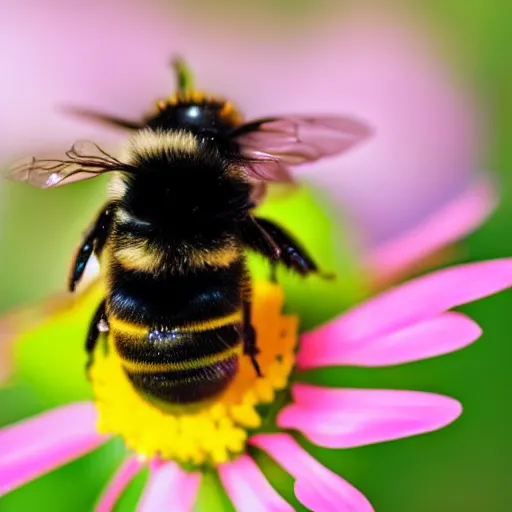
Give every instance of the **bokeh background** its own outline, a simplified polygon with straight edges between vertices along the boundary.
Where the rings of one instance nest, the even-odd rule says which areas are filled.
[[[282,194],[263,207],[266,214],[278,219],[303,240],[326,269],[335,270],[340,277],[335,284],[315,279],[304,281],[283,277],[288,293],[288,308],[301,314],[304,329],[320,323],[405,275],[370,265],[372,249],[412,223],[420,223],[468,179],[488,169],[499,195],[499,207],[480,228],[409,271],[407,275],[435,266],[511,255],[512,83],[510,36],[512,5],[497,0],[357,3],[330,0],[188,1],[108,2],[19,1],[2,0],[0,7],[0,165],[5,171],[17,158],[29,154],[57,154],[78,138],[91,138],[114,150],[126,135],[69,119],[55,111],[56,104],[79,104],[140,118],[157,98],[170,92],[173,84],[167,65],[170,55],[181,52],[195,67],[199,86],[233,97],[250,116],[294,111],[343,111],[376,124],[375,140],[384,140],[407,103],[409,85],[426,104],[414,119],[421,129],[395,133],[388,154],[369,144],[366,154],[349,155],[338,171],[347,177],[341,194],[322,188],[333,171],[326,166],[315,187]],[[512,345],[510,318],[512,291],[462,308],[484,328],[484,337],[465,351],[392,369],[328,369],[309,374],[308,380],[326,385],[426,390],[451,395],[463,402],[466,414],[449,428],[429,435],[357,449],[330,451],[312,447],[319,460],[343,476],[366,494],[378,512],[500,512],[512,509],[512,417],[510,406]],[[105,180],[99,179],[45,192],[9,182],[0,183],[0,311],[5,313],[16,307],[32,304],[64,288],[70,257],[86,225],[105,197]],[[15,347],[17,370],[0,391],[0,426],[64,402],[89,396],[83,373],[82,341],[71,330],[69,339],[47,339],[43,346],[30,343]],[[106,477],[114,470],[123,448],[115,442],[1,499],[0,511],[90,511]],[[400,55],[407,53],[405,60],[366,58],[396,31],[409,34],[386,47]],[[218,510],[231,510],[225,497],[215,489],[213,476],[208,487],[204,484],[200,501]],[[294,504],[291,479],[263,459],[264,467],[278,489]],[[450,83],[446,99],[429,103],[431,88],[422,85],[438,72]],[[118,510],[132,510],[145,474],[135,479]],[[349,87],[368,87],[370,98],[382,82],[382,92],[369,107]],[[6,338],[21,326],[3,323],[0,344],[7,360]],[[420,65],[425,44],[430,56],[426,75]],[[451,157],[436,160],[442,151]],[[264,271],[256,260],[255,273]],[[357,33],[361,19],[365,30]],[[343,88],[344,72],[349,86]]]

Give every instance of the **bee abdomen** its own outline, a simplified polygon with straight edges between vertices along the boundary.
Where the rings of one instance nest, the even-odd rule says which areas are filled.
[[[135,388],[143,394],[168,403],[191,403],[210,398],[222,391],[236,374],[238,367],[238,359],[241,352],[241,334],[240,313],[193,325],[170,328],[148,328],[113,319],[110,326],[115,349],[121,358],[124,370]]]
[[[134,387],[144,394],[161,401],[172,404],[190,404],[211,398],[224,390],[236,374],[238,369],[239,357],[236,353],[229,357],[207,365],[187,370],[160,372],[155,373],[126,371],[128,376]]]

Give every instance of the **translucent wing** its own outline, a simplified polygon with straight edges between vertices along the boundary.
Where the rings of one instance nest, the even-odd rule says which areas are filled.
[[[8,178],[14,181],[23,182],[41,188],[48,188],[95,177],[106,172],[129,170],[130,166],[121,162],[105,152],[94,143],[87,141],[81,141],[74,144],[72,148],[66,153],[67,160],[40,159],[32,158],[27,162],[21,163],[10,170]]]
[[[244,147],[242,151],[245,167],[250,177],[256,180],[287,183],[293,183],[294,181],[292,174],[284,163],[277,157],[270,154]]]
[[[144,123],[129,120],[121,118],[115,115],[99,112],[91,109],[71,106],[63,106],[59,109],[63,112],[82,119],[100,123],[119,128],[135,130],[144,128]]]
[[[248,172],[257,179],[282,182],[293,181],[292,173],[287,167],[313,162],[322,158],[340,154],[350,149],[369,137],[371,132],[368,126],[356,120],[340,116],[287,116],[289,117],[260,119],[241,126],[232,133],[232,137],[240,146],[242,154],[248,163]]]

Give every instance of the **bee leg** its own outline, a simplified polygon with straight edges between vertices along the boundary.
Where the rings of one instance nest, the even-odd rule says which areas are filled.
[[[279,261],[287,267],[296,271],[302,275],[306,275],[310,273],[318,271],[318,267],[301,244],[297,241],[287,232],[282,228],[273,222],[265,219],[255,218],[260,227],[273,239],[280,249],[280,254]]]
[[[100,304],[94,315],[89,328],[86,339],[85,348],[87,353],[86,372],[89,373],[89,370],[93,362],[93,354],[100,336],[102,333],[106,333],[109,329],[107,316],[106,313],[106,300],[104,299]]]
[[[303,276],[315,273],[325,278],[331,278],[335,275],[320,272],[317,265],[309,254],[293,236],[272,221],[256,217],[251,217],[241,226],[241,237],[245,245],[250,249],[269,259],[274,268],[276,263],[280,263]],[[270,277],[273,282],[277,281],[275,269],[271,267],[271,273]]]
[[[333,276],[329,274],[324,274],[320,273],[317,265],[302,245],[290,234],[285,230],[273,222],[265,219],[254,218],[258,225],[273,241],[279,248],[280,252],[278,261],[288,268],[298,273],[304,277],[312,273],[318,273],[326,278],[332,278]],[[275,270],[271,275],[271,279],[275,282]]]
[[[72,270],[68,285],[69,290],[73,293],[82,276],[88,261],[93,252],[98,256],[100,255],[104,246],[112,224],[114,208],[111,202],[102,210],[93,225],[87,233],[76,255],[72,266]]]
[[[244,354],[249,356],[258,377],[262,377],[261,370],[256,358],[259,352],[256,341],[256,333],[251,321],[251,303],[247,301],[243,301],[243,328],[244,350]]]

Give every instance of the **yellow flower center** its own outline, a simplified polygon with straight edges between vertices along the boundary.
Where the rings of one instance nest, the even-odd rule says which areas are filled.
[[[186,409],[166,412],[146,400],[135,391],[121,366],[121,361],[114,350],[97,350],[91,372],[91,379],[99,416],[98,428],[101,432],[119,435],[123,438],[127,447],[144,456],[176,460],[180,463],[198,465],[224,463],[245,450],[248,431],[260,427],[262,423],[262,415],[257,406],[274,402],[276,392],[287,387],[289,377],[294,365],[298,322],[296,316],[285,316],[281,314],[284,296],[281,287],[273,283],[259,282],[254,285],[253,310],[253,322],[257,335],[257,341],[260,352],[258,359],[263,377],[258,377],[248,357],[241,356],[238,373],[227,389],[212,401],[193,411]]]

